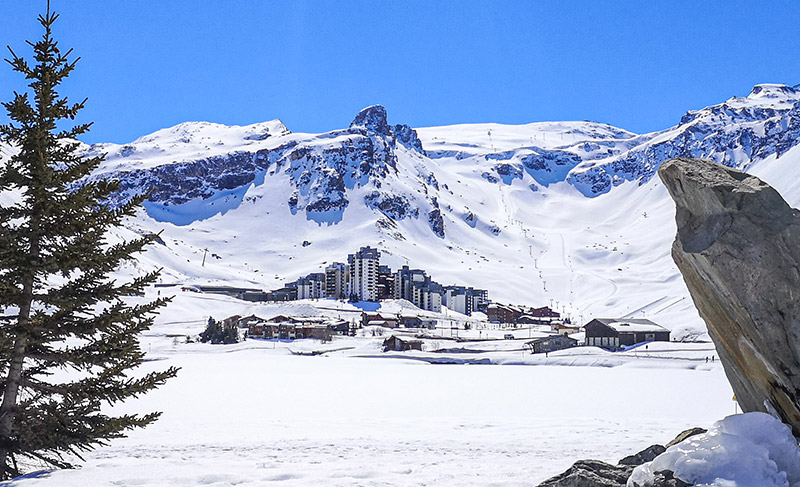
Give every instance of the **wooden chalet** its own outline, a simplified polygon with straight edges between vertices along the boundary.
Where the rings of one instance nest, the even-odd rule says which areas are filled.
[[[543,353],[556,351],[574,347],[579,343],[576,339],[560,334],[539,338],[525,343],[525,345],[531,349],[531,353]]]
[[[423,343],[421,340],[413,340],[392,335],[383,342],[383,351],[401,351],[416,350],[421,351]]]
[[[592,320],[584,326],[585,334],[585,345],[590,346],[595,346],[614,351],[626,346],[630,346],[639,343],[653,341],[670,341],[670,334],[669,330],[647,319],[627,319],[621,318],[617,319],[597,318]]]
[[[422,328],[422,320],[417,316],[400,316],[400,322],[403,327],[408,328]]]
[[[223,319],[221,323],[223,327],[228,327],[238,323],[242,316],[238,315],[233,315],[229,317],[224,319]]]
[[[332,325],[325,322],[324,318],[314,317],[292,317],[284,315],[279,315],[266,320],[250,320],[248,324],[248,336],[255,338],[290,340],[309,338],[319,339],[325,341],[329,341],[332,337],[335,331]]]
[[[282,323],[274,323],[262,322],[251,325],[248,329],[250,337],[255,338],[290,340],[311,338],[326,341],[330,341],[334,332],[330,325],[322,324]]]
[[[498,303],[493,303],[488,305],[487,310],[487,317],[490,322],[495,323],[513,323],[524,314],[524,310],[521,307],[512,305],[505,305]]]
[[[265,320],[255,315],[251,315],[246,317],[240,317],[236,322],[237,327],[242,328],[249,328],[253,324],[264,322]]]
[[[571,324],[558,321],[554,321],[549,325],[552,331],[562,335],[568,335],[580,332],[580,327]]]
[[[399,320],[397,316],[391,314],[375,312],[362,312],[362,326],[380,326],[388,328],[397,328]]]
[[[344,320],[336,320],[329,323],[329,325],[333,333],[339,335],[349,335],[351,327],[350,323]]]
[[[551,309],[549,306],[544,306],[539,308],[531,308],[526,314],[536,317],[541,318],[549,318],[556,319],[560,318],[560,313]]]

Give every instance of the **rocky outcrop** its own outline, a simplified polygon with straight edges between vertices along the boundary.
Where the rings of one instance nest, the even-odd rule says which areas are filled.
[[[706,433],[708,430],[704,428],[696,427],[685,430],[681,433],[674,439],[671,442],[667,443],[666,448],[670,448],[670,447],[682,442],[689,438],[697,435]]]
[[[647,462],[651,461],[666,450],[665,446],[655,444],[636,454],[625,457],[618,462],[619,465],[628,465],[637,466]]]
[[[657,456],[665,451],[665,447],[661,445],[653,445],[638,453],[624,458],[616,465],[596,460],[579,460],[566,471],[541,483],[538,487],[624,487],[633,470],[637,466],[653,460]]]
[[[436,198],[432,198],[431,202],[432,208],[428,214],[428,222],[431,229],[436,236],[443,239],[445,236],[445,225],[440,208],[438,202]]]
[[[774,414],[791,427],[795,436],[800,436],[800,212],[790,207],[773,188],[755,177],[708,161],[695,159],[673,159],[662,165],[658,173],[676,203],[678,233],[672,249],[672,255],[682,274],[696,306],[706,323],[738,402],[745,412],[758,411]]]
[[[624,487],[635,466],[625,465],[613,465],[597,460],[579,460],[565,472],[549,479],[539,485],[539,487]]]
[[[368,131],[387,136],[391,136],[392,132],[387,120],[387,113],[384,107],[380,105],[374,105],[363,109],[359,112],[351,123],[350,128],[362,127]]]
[[[350,126],[350,130],[358,131],[360,129],[368,133],[376,134],[385,137],[390,143],[393,146],[399,143],[409,149],[414,150],[422,154],[426,153],[425,152],[415,130],[407,125],[401,124],[390,126],[388,122],[387,113],[384,107],[380,105],[373,105],[362,110],[357,114]]]
[[[666,450],[664,446],[655,444],[633,455],[628,456],[622,459],[615,465],[596,460],[580,460],[576,462],[566,471],[541,483],[538,487],[625,487],[635,467],[639,466],[652,461]],[[674,477],[670,470],[656,473],[655,483],[647,487],[686,487],[691,485]],[[667,445],[676,444],[692,436],[706,432],[703,428],[694,428],[683,431]]]

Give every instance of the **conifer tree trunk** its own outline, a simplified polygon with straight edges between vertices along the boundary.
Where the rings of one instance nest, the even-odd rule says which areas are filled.
[[[29,275],[24,278],[21,300],[19,304],[20,309],[17,321],[18,329],[14,343],[2,401],[0,405],[0,480],[11,477],[17,473],[16,468],[12,463],[11,450],[12,438],[18,405],[18,396],[22,378],[22,373],[26,355],[27,341],[27,335],[25,331],[29,323],[33,298],[34,277]],[[31,257],[33,261],[38,258],[38,242],[33,242],[31,249]]]

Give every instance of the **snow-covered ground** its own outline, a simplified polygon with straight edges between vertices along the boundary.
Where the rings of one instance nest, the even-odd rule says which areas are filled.
[[[800,205],[800,150],[781,132],[789,126],[786,110],[800,95],[796,88],[757,87],[750,96],[688,113],[679,125],[658,133],[637,135],[607,125],[585,122],[558,122],[521,125],[479,124],[417,129],[425,154],[398,143],[393,168],[382,177],[356,179],[365,136],[341,130],[325,134],[290,134],[279,120],[237,128],[196,121],[165,129],[127,144],[94,146],[110,156],[99,172],[166,169],[161,181],[187,199],[152,202],[116,236],[129,239],[134,233],[161,232],[161,239],[122,275],[163,267],[162,283],[233,285],[272,289],[347,256],[365,244],[379,247],[384,264],[423,268],[438,282],[486,288],[495,301],[553,306],[581,325],[595,317],[647,317],[671,329],[674,337],[703,335],[704,326],[668,253],[675,234],[674,206],[657,177],[645,177],[655,160],[679,147],[694,147],[687,154],[732,162],[772,184],[794,206]],[[180,292],[143,339],[150,369],[180,366],[181,374],[161,389],[117,408],[118,412],[164,411],[158,423],[87,455],[83,468],[15,482],[16,486],[381,485],[534,485],[584,457],[614,462],[653,443],[666,443],[686,427],[708,426],[736,410],[731,391],[711,343],[654,343],[617,354],[586,346],[543,356],[526,353],[524,342],[543,333],[539,328],[506,329],[473,322],[469,331],[440,328],[426,332],[423,351],[382,353],[381,340],[395,331],[375,329],[327,343],[300,341],[288,343],[253,340],[227,347],[185,342],[187,335],[199,334],[209,316],[321,315],[349,320],[359,314],[352,306],[333,302],[247,303],[221,296]],[[339,173],[349,204],[335,222],[304,211],[303,204],[337,196]],[[390,218],[366,204],[378,192],[399,198],[396,210],[418,210],[417,216]],[[278,146],[287,152],[286,160],[249,168],[235,157],[260,151],[279,157]],[[586,176],[601,170],[614,175],[612,187],[587,196]],[[435,234],[427,216],[434,207],[441,213],[445,237]],[[758,143],[766,157],[751,159],[751,138],[769,133],[775,137]],[[637,150],[648,156],[634,164],[600,166],[629,156]],[[533,154],[544,154],[545,169],[520,165]],[[230,181],[216,181],[214,170],[230,170]],[[2,205],[20,197],[7,192],[0,195]],[[373,149],[387,146],[372,132]],[[447,319],[465,324],[469,318],[450,314]],[[367,158],[371,169],[380,172],[380,161]],[[11,153],[0,145],[0,159]]]
[[[669,449],[650,463],[637,467],[628,482],[633,487],[649,487],[653,485],[656,472],[671,471],[678,478],[695,485],[706,487],[800,487],[800,448],[789,427],[768,414],[756,412],[727,417],[715,423],[706,433],[691,437]]]
[[[706,364],[698,355],[710,354],[709,344],[651,344],[646,351],[611,354],[591,348],[574,349],[572,359],[575,365],[590,365],[602,355],[611,367],[564,366],[569,360],[562,351],[547,358],[562,366],[546,365],[517,350],[487,354],[499,362],[541,364],[537,366],[487,365],[438,365],[380,352],[381,337],[342,337],[324,345],[316,341],[277,342],[254,340],[227,346],[184,342],[186,335],[201,332],[205,315],[223,316],[237,311],[235,299],[180,292],[144,339],[148,370],[174,365],[182,367],[178,377],[156,391],[117,408],[116,412],[164,411],[157,423],[88,455],[83,468],[16,482],[15,487],[262,485],[533,485],[567,468],[577,458],[596,458],[613,462],[653,443],[664,443],[689,426],[710,426],[714,421],[734,412],[732,393],[718,362]],[[325,348],[342,350],[316,356],[299,356],[290,352]],[[501,345],[523,340],[497,340]]]
[[[218,352],[174,354],[148,367],[181,366],[180,377],[161,389],[120,409],[125,411],[162,410],[165,414],[156,424],[89,455],[82,470],[56,472],[45,478],[17,483],[21,486],[134,486],[261,485],[273,482],[292,485],[532,485],[567,468],[577,458],[597,458],[611,462],[656,442],[664,443],[684,429],[695,425],[708,426],[716,419],[733,412],[730,390],[721,371],[625,368],[473,366],[439,366],[396,360],[290,356],[280,350],[254,348],[228,353],[221,346]]]

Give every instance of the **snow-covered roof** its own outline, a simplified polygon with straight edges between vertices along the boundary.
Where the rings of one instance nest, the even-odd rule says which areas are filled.
[[[640,333],[645,332],[668,332],[669,330],[647,319],[597,319],[602,323],[618,332],[636,332]]]
[[[542,337],[526,342],[526,345],[529,345],[537,343],[545,342],[549,340],[560,339],[566,339],[573,340],[577,341],[577,339],[566,335],[558,334],[551,335]]]

